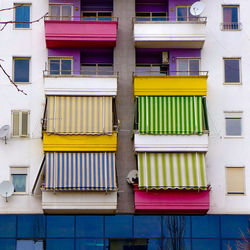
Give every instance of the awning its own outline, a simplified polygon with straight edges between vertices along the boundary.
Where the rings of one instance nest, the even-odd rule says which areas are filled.
[[[65,96],[47,96],[47,133],[62,134],[112,134],[112,97],[87,97]]]
[[[139,189],[207,189],[206,175],[205,164],[205,160],[204,153],[138,153],[139,185]]]
[[[46,152],[45,155],[46,158],[45,163],[45,189],[50,190],[116,190],[115,156],[115,153],[104,152],[102,153],[70,153]]]
[[[204,114],[203,109],[202,97],[198,96],[188,97],[172,97],[167,96],[159,97],[144,96],[140,96],[138,99],[139,123],[139,133],[144,134],[202,134],[204,129],[203,124],[203,118]]]

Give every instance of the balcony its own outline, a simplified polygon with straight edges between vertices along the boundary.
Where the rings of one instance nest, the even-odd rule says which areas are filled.
[[[54,75],[56,74],[51,74],[47,71],[44,71],[44,75],[45,93],[47,95],[51,95],[84,96],[117,96],[117,88],[118,76],[112,72],[96,72],[96,75],[89,75],[82,72],[72,72],[69,74],[62,74]]]
[[[206,214],[209,209],[209,190],[202,191],[192,190],[139,190],[136,185],[134,188],[135,196],[135,212],[140,213],[154,213],[177,214]]]
[[[139,75],[135,74],[133,78],[134,90],[134,95],[137,96],[206,96],[207,92],[207,84],[208,72],[203,71],[195,72],[180,72],[182,71],[174,72],[158,72],[150,71],[143,74],[144,75]]]
[[[135,46],[139,48],[197,48],[201,49],[204,44],[206,36],[206,18],[204,17],[192,18],[191,20],[179,21],[175,18],[171,17],[166,17],[160,21],[154,21],[154,18],[144,18],[136,17],[133,22],[134,28],[134,38]]]
[[[77,17],[72,17],[72,20],[49,20],[51,19],[56,19],[52,17],[46,17],[45,22],[45,34],[46,44],[47,48],[66,48],[101,47],[115,47],[117,38],[117,31],[118,23],[117,18],[113,18],[109,21],[84,21]]]
[[[63,213],[93,213],[95,214],[99,213],[103,214],[108,213],[114,213],[117,208],[117,191],[111,192],[96,192],[64,191],[58,191],[56,192],[52,191],[48,191],[42,190],[42,208],[45,213],[54,213],[58,214]]]
[[[112,135],[70,135],[47,134],[45,131],[43,134],[43,150],[46,152],[54,152],[52,151],[59,152],[82,152],[86,151],[95,152],[113,152],[117,150],[117,132],[113,132]]]
[[[208,152],[208,134],[196,135],[152,135],[144,134],[146,135],[136,133],[134,139],[134,147],[136,152]]]

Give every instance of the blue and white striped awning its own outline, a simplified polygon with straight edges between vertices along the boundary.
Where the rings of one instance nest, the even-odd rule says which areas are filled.
[[[115,153],[110,152],[92,153],[88,153],[54,152],[46,152],[45,155],[46,158],[45,163],[45,189],[50,190],[93,190],[97,191],[100,190],[116,190],[117,186],[116,185],[115,160]]]

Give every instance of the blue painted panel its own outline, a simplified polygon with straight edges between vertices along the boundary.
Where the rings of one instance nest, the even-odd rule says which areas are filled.
[[[195,238],[219,238],[219,216],[212,216],[208,215],[206,216],[195,216],[191,217],[192,225],[192,237]]]
[[[190,237],[191,230],[190,221],[190,216],[163,216],[163,237],[169,238],[174,236],[180,237],[177,235],[188,238]],[[178,230],[174,230],[177,226]]]
[[[137,238],[157,238],[161,237],[161,217],[159,216],[134,216],[134,237]]]
[[[46,250],[74,250],[74,239],[47,239],[46,244]]]
[[[14,62],[14,82],[29,82],[29,59],[15,59]]]
[[[247,246],[250,246],[246,244],[250,244],[245,240],[246,241],[242,240],[222,240],[222,250],[244,250],[248,249]]]
[[[149,239],[148,242],[148,248],[146,249],[151,250],[158,250],[162,249],[161,246],[161,240],[159,239]]]
[[[0,239],[0,249],[3,250],[16,250],[16,240],[12,239]]]
[[[45,216],[43,215],[18,215],[17,220],[17,237],[20,238],[44,238],[45,236]]]
[[[14,215],[0,215],[0,237],[3,238],[12,238],[16,237],[16,216]]]
[[[118,215],[114,216],[105,216],[105,237],[116,238],[132,238],[132,222],[133,216],[129,215]]]
[[[242,238],[242,233],[245,235],[247,235],[248,227],[248,220],[249,216],[247,216],[241,215],[243,216],[237,215],[239,216],[231,215],[222,215],[221,218],[221,224],[222,238]]]
[[[21,6],[15,9],[15,20],[17,23],[15,23],[15,28],[28,28],[30,27],[30,23],[24,23],[26,22],[30,22],[30,6]],[[19,21],[21,23],[18,23]]]
[[[104,239],[77,239],[76,242],[76,250],[103,250],[104,248]]]
[[[104,227],[103,223],[104,219],[103,216],[76,216],[76,237],[82,237],[95,238],[99,238],[104,237]]]
[[[192,250],[220,250],[220,240],[210,239],[196,239],[192,240]]]
[[[74,237],[74,216],[47,216],[47,237],[51,238],[52,237]]]

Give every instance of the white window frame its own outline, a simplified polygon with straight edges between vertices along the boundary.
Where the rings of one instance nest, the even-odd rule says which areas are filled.
[[[12,127],[11,134],[13,138],[17,138],[22,137],[26,138],[29,137],[29,131],[30,115],[30,111],[28,110],[12,110],[11,113],[11,121]],[[22,132],[22,113],[26,113],[28,114],[27,129],[27,135],[23,135]],[[13,135],[14,121],[14,113],[18,113],[19,115],[19,134],[17,135]]]
[[[29,61],[29,81],[27,82],[16,82],[14,83],[21,84],[30,84],[31,82],[31,57],[27,56],[29,57],[25,57],[13,56],[12,61],[12,70],[13,68],[12,73],[13,71],[12,76],[12,78],[14,82],[15,70],[15,60],[20,59],[30,60]]]
[[[224,111],[224,125],[225,123],[224,129],[225,127],[224,132],[224,138],[237,138],[235,139],[239,138],[240,139],[244,137],[243,134],[244,131],[243,126],[243,112],[241,111]],[[226,132],[226,119],[229,118],[236,118],[241,119],[241,135],[227,135]]]
[[[49,4],[49,16],[53,18],[49,18],[52,20],[56,20],[51,16],[51,6],[59,6],[60,8],[60,14],[59,19],[60,21],[63,20],[62,11],[62,7],[65,6],[70,6],[71,8],[71,19],[69,20],[73,20],[74,18],[74,5],[69,3],[70,4],[65,4],[67,3],[63,4],[62,4],[53,3]]]
[[[246,179],[245,170],[245,166],[226,166],[225,169],[225,188],[226,186],[225,191],[227,192],[225,192],[227,196],[242,196],[246,195]],[[227,177],[227,172],[226,172],[228,168],[239,168],[243,169],[244,185],[244,189],[243,193],[233,192],[228,192],[227,187],[228,182]]]
[[[239,31],[241,30],[240,15],[240,10],[239,12],[240,5],[236,4],[235,5],[233,4],[223,4],[222,7],[222,21],[221,30],[224,31]],[[224,7],[235,7],[237,8],[238,22],[238,29],[225,29],[224,26],[225,22],[224,24]]]
[[[242,68],[241,57],[223,57],[223,69],[224,81],[224,85],[242,85],[242,76],[241,71],[242,73]],[[226,82],[226,74],[225,61],[228,60],[238,60],[239,62],[239,82]]]
[[[188,75],[190,75],[190,61],[193,60],[198,60],[199,62],[199,73],[201,70],[201,59],[200,57],[192,58],[194,57],[190,58],[192,57],[177,57],[176,60],[176,66],[177,74],[180,74],[178,73],[179,71],[179,62],[182,60],[188,60]]]
[[[13,175],[19,175],[17,174],[26,175],[25,192],[14,192],[15,195],[26,195],[28,194],[29,186],[28,188],[29,180],[28,182],[29,171],[29,167],[27,166],[11,166],[10,169],[10,182],[13,183]]]
[[[15,24],[14,22],[13,25],[13,29],[16,30],[31,30],[32,26],[32,7],[31,9],[32,4],[30,3],[14,3],[13,7],[17,6],[18,5],[26,6],[30,6],[30,21],[29,26],[31,27],[27,28],[22,28],[24,27],[20,28],[16,28],[15,25]],[[14,8],[13,15],[13,21],[15,22],[16,20],[16,13]]]
[[[73,75],[74,70],[73,67],[73,57],[49,57],[48,60],[48,69],[49,75],[56,76],[62,76],[67,77],[69,75]],[[54,74],[50,74],[50,61],[52,60],[59,60],[60,62],[60,64],[59,75]],[[71,74],[62,74],[62,60],[70,60],[71,62]]]

